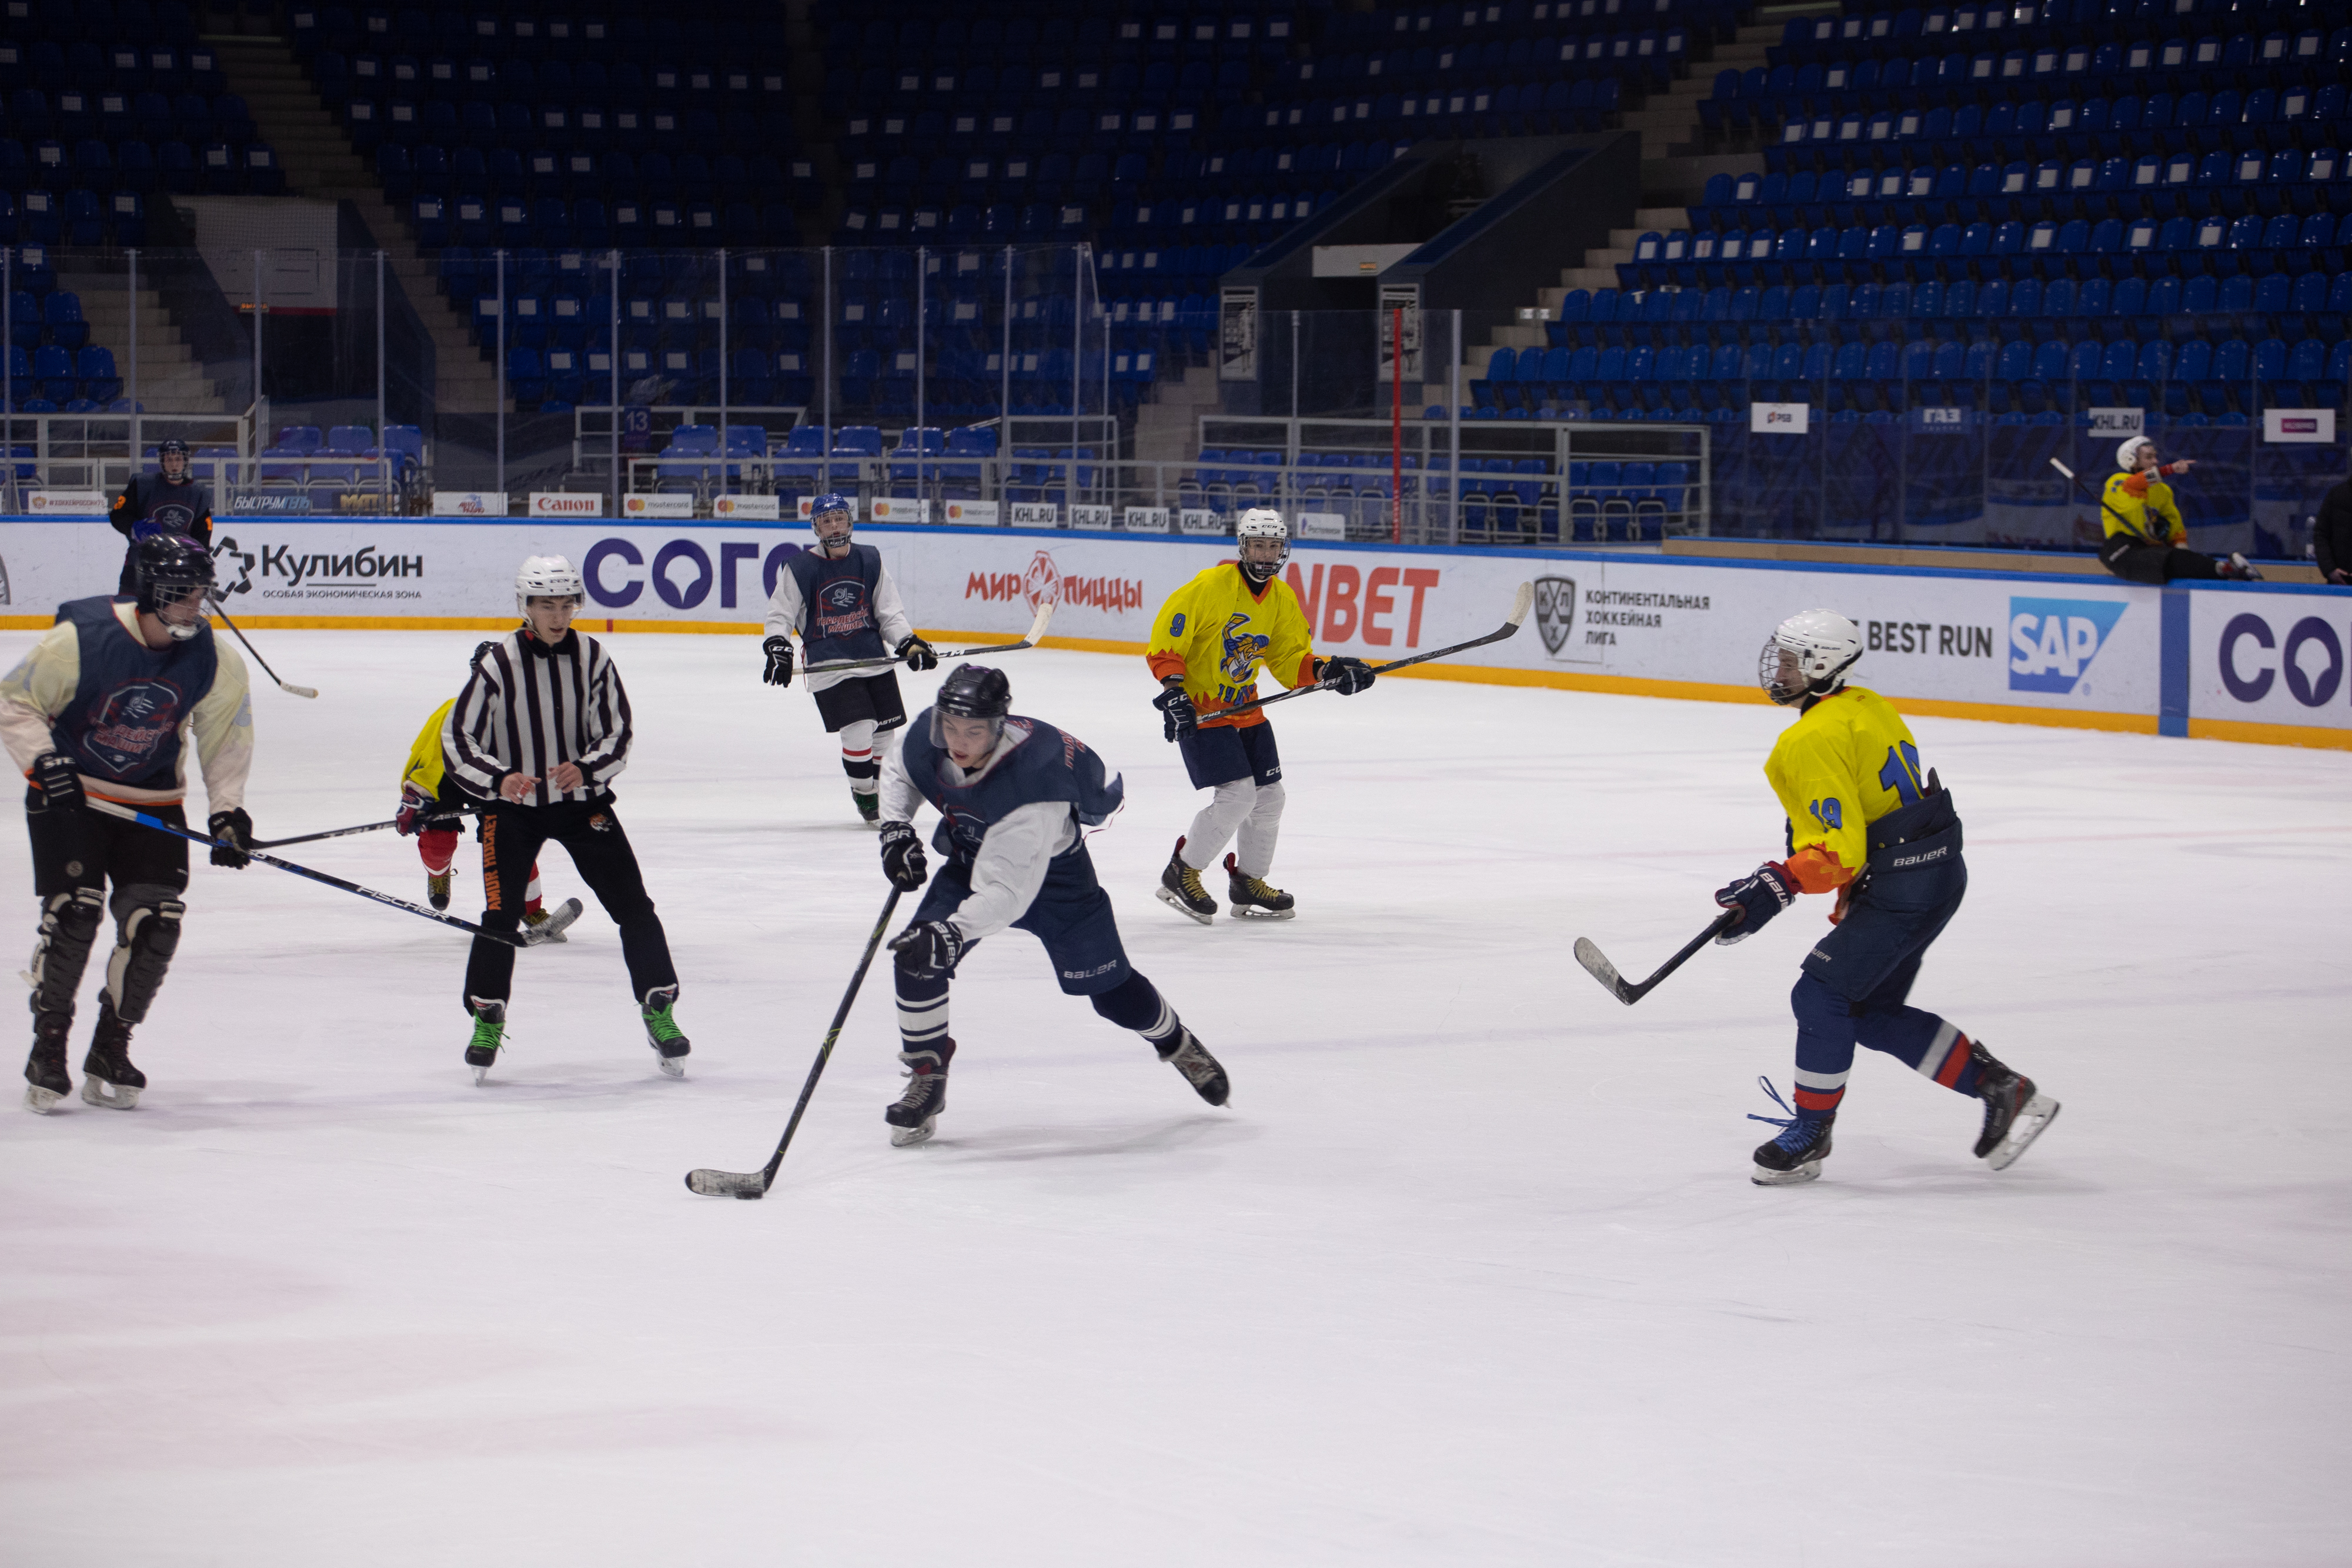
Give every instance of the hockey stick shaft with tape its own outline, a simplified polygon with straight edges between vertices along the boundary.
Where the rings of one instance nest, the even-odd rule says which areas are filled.
[[[1702,946],[1726,931],[1741,914],[1740,909],[1726,909],[1711,925],[1688,942],[1647,979],[1637,985],[1629,985],[1608,958],[1588,939],[1580,937],[1574,945],[1574,955],[1580,966],[1622,1002],[1630,1007],[1637,1002],[1689,959]]]
[[[1022,639],[1009,643],[985,644],[956,649],[934,650],[935,656],[941,660],[966,658],[975,655],[1008,653],[1035,647],[1041,643],[1054,612],[1054,602],[1040,603],[1031,627]],[[894,656],[887,658],[826,662],[805,666],[804,674],[884,668],[901,664],[902,660]]]
[[[272,681],[282,690],[301,697],[315,699],[320,695],[316,689],[290,684],[277,676],[244,633],[220,607],[220,598],[216,595],[209,612],[227,626]]]
[[[227,844],[145,813],[94,798],[84,799],[87,809],[130,821],[211,848],[229,848],[249,858],[315,882],[475,935],[519,947],[529,945],[520,934],[493,932],[482,926],[319,871],[257,852],[253,846]]]
[[[1511,637],[1521,627],[1533,604],[1533,584],[1522,582],[1517,589],[1514,607],[1503,625],[1492,632],[1462,643],[1371,667],[1375,676],[1416,664],[1434,661]],[[1203,717],[1217,718],[1245,713],[1266,706],[1334,687],[1337,682],[1326,679],[1216,711]]]
[[[248,849],[269,849],[371,832],[398,825],[396,818],[383,821],[268,841],[255,840]],[[461,811],[439,813],[444,816],[473,816],[480,814],[478,809],[469,808]]]
[[[699,1167],[686,1174],[685,1182],[689,1190],[702,1196],[730,1196],[745,1199],[761,1199],[773,1182],[848,1016],[900,896],[900,890],[894,885],[874,926],[805,1081],[791,1118],[772,1156],[760,1171],[739,1173]]]

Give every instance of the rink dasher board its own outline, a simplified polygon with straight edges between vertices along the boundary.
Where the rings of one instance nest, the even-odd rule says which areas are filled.
[[[1765,633],[1795,610],[1830,607],[1863,626],[1867,648],[1856,678],[1924,714],[2294,744],[2352,747],[2352,594],[2286,584],[2156,589],[2103,580],[1978,570],[1299,541],[1286,570],[1322,650],[1381,661],[1483,634],[1499,622],[1519,581],[1536,584],[1536,610],[1517,637],[1477,650],[1475,663],[1421,665],[1420,675],[1706,700],[1762,702],[1751,676]],[[215,519],[214,549],[229,610],[245,627],[502,630],[513,624],[512,572],[527,554],[563,554],[584,570],[589,631],[757,632],[777,575],[810,538],[803,523],[249,517]],[[858,538],[879,548],[919,627],[945,636],[1019,636],[1044,598],[1057,604],[1048,645],[1139,655],[1166,597],[1195,572],[1233,558],[1230,540],[1008,528],[862,524]],[[0,625],[43,628],[55,603],[110,589],[122,556],[120,536],[98,520],[0,519]]]

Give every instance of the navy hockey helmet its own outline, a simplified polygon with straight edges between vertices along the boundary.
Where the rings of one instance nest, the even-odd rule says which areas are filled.
[[[940,712],[961,717],[1002,718],[1010,714],[1010,682],[1000,669],[964,663],[957,667],[942,682],[934,704]]]
[[[183,640],[194,637],[204,622],[202,605],[215,579],[212,559],[205,547],[191,538],[176,534],[154,534],[138,543],[134,580],[138,611],[160,617],[173,638]],[[165,611],[191,605],[196,612],[178,622]]]
[[[811,503],[810,522],[822,545],[829,547],[848,542],[854,530],[855,507],[850,497],[841,493],[828,493],[816,497]],[[838,517],[840,523],[838,531],[828,533],[825,525],[828,519]]]

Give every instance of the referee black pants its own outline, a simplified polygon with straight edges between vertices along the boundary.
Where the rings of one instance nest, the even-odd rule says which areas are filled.
[[[512,933],[519,927],[534,862],[546,842],[556,842],[567,852],[580,875],[618,926],[634,997],[641,1003],[650,990],[677,983],[664,929],[647,894],[632,847],[610,801],[564,802],[544,807],[494,803],[483,812],[480,830],[486,907],[480,924],[490,932]],[[509,997],[515,948],[504,942],[478,936],[473,939],[465,981],[464,997],[504,1001]]]

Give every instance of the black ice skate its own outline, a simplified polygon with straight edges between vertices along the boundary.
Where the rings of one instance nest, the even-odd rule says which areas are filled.
[[[1817,1179],[1822,1160],[1832,1152],[1832,1129],[1836,1114],[1832,1113],[1823,1117],[1795,1117],[1779,1136],[1754,1150],[1751,1181],[1757,1185],[1793,1185]]]
[[[67,1040],[72,1022],[71,1013],[35,1013],[35,1040],[24,1071],[27,1083],[26,1108],[38,1114],[48,1114],[58,1101],[72,1092],[72,1082],[67,1071]]]
[[[567,942],[566,931],[582,915],[584,906],[575,898],[567,900],[554,911],[526,911],[521,934],[526,946]]]
[[[477,1084],[484,1083],[501,1047],[506,1005],[504,1001],[476,998],[468,998],[475,1018],[474,1030],[464,1054],[465,1062],[472,1068]]]
[[[1177,1069],[1209,1105],[1225,1106],[1229,1097],[1229,1080],[1222,1066],[1190,1030],[1181,1026],[1178,1040],[1166,1047],[1155,1047],[1162,1060]]]
[[[1182,861],[1181,851],[1186,840],[1180,836],[1168,865],[1164,870],[1156,896],[1181,913],[1203,925],[1211,924],[1219,906],[1205,892],[1199,873]]]
[[[437,873],[429,873],[427,879],[428,902],[435,911],[446,911],[450,904],[454,870]]]
[[[866,826],[879,830],[878,791],[861,791],[852,789],[853,799],[862,820]]]
[[[684,1058],[690,1052],[690,1041],[674,1021],[673,1011],[679,989],[674,985],[652,989],[646,994],[641,1010],[649,1045],[656,1051],[660,1071],[676,1079],[684,1077]]]
[[[890,1139],[894,1146],[909,1146],[928,1140],[933,1134],[940,1112],[944,1109],[947,1071],[956,1047],[952,1039],[946,1039],[934,1050],[900,1053],[900,1061],[907,1065],[910,1081],[899,1101],[886,1109],[885,1121],[891,1128]]]
[[[147,1081],[142,1072],[131,1062],[127,1054],[131,1027],[114,1014],[110,999],[101,995],[100,1019],[83,1065],[82,1099],[90,1105],[126,1110],[134,1108]]]
[[[1227,853],[1223,862],[1229,877],[1229,908],[1233,917],[1285,920],[1295,918],[1295,902],[1292,895],[1239,870],[1234,853]]]
[[[1979,1071],[1977,1092],[1986,1104],[1982,1132],[1972,1152],[1994,1169],[2004,1169],[2018,1159],[2054,1118],[2061,1108],[2059,1103],[2040,1092],[2032,1081],[2012,1071],[1990,1055],[1980,1042],[1970,1040],[1970,1055]]]

